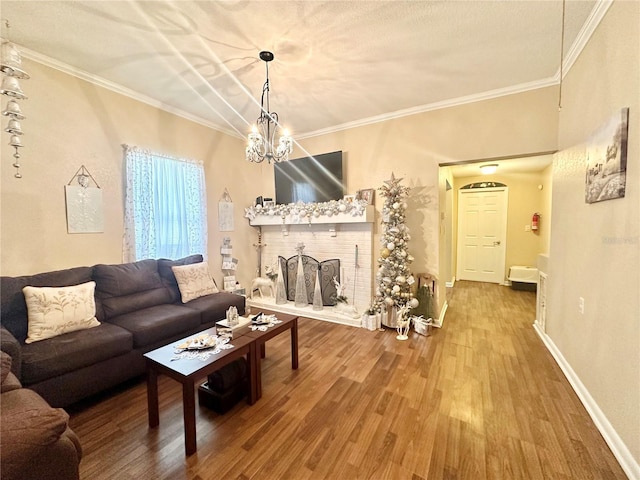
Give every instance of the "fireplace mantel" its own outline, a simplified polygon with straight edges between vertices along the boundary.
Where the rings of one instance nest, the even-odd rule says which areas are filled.
[[[308,255],[320,261],[340,259],[340,280],[347,285],[346,295],[350,305],[354,305],[359,313],[370,306],[373,290],[373,267],[374,263],[373,244],[374,217],[375,211],[373,205],[367,205],[361,215],[352,216],[350,212],[341,212],[337,214],[312,216],[310,223],[308,216],[296,218],[285,218],[285,224],[280,216],[258,214],[249,219],[251,225],[260,229],[262,242],[260,254],[261,265],[276,265],[279,257],[288,258],[295,255],[300,244],[304,244],[304,255]],[[316,312],[310,305],[298,312],[302,316],[354,326],[358,326],[360,321],[335,311],[335,307],[326,307]],[[294,306],[294,302],[280,305],[275,303],[275,299],[263,300],[254,298],[246,304],[258,308],[289,312]]]
[[[299,215],[288,214],[283,219],[281,216],[264,214],[259,214],[249,221],[251,226],[261,226],[274,225],[279,226],[286,225],[329,224],[327,225],[358,223],[373,223],[375,218],[375,210],[373,205],[368,205],[365,210],[363,215],[352,216],[350,213],[340,213],[332,215],[319,215],[318,217],[310,216],[302,217]]]

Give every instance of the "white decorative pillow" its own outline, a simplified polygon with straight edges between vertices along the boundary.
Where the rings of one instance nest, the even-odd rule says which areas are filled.
[[[171,266],[172,270],[176,278],[181,295],[183,304],[198,298],[207,295],[219,292],[210,274],[207,261],[180,266]]]
[[[100,325],[95,316],[96,310],[94,295],[95,282],[91,281],[83,284],[65,287],[37,287],[27,286],[23,288],[28,312],[28,335],[25,342],[30,343],[50,338],[73,331],[91,328]]]

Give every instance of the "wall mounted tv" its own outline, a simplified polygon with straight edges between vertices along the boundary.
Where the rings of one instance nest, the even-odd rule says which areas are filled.
[[[328,153],[314,156],[295,159],[274,165],[275,179],[276,204],[282,204],[301,202],[323,202],[342,199],[344,194],[342,151]]]

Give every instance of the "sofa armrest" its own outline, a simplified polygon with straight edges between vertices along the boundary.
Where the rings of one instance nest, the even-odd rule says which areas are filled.
[[[0,350],[11,356],[12,360],[12,365],[11,370],[19,380],[21,377],[21,366],[22,362],[21,355],[21,347],[20,343],[8,330],[3,327],[0,327]]]
[[[57,441],[49,445],[36,447],[31,451],[22,455],[17,462],[3,466],[2,480],[39,480],[55,478],[57,480],[80,480],[79,465],[82,457],[82,453],[77,436],[71,429],[67,428]]]
[[[82,450],[76,434],[68,427],[69,416],[64,410],[50,407],[45,400],[32,390],[22,388],[2,394],[2,409],[0,427],[0,477],[4,480],[31,480],[49,478],[64,480],[77,480],[79,476],[79,464],[82,457]]]

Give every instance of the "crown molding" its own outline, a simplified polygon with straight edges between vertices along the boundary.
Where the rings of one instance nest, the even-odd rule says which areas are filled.
[[[515,94],[559,84],[560,80],[560,67],[552,77],[541,80],[488,91],[476,94],[410,108],[377,116],[346,123],[296,136],[299,140],[323,135],[403,117],[440,109],[448,108],[503,96]],[[596,4],[581,29],[563,61],[563,78],[566,76],[604,17],[614,0],[597,0]]]
[[[560,82],[560,67],[553,76],[545,79],[521,84],[414,107],[341,124],[335,126],[296,135],[296,140],[301,140],[404,117],[441,109],[453,107],[556,85]],[[145,95],[76,68],[21,46],[20,50],[24,57],[117,93],[220,132],[238,138],[245,138],[236,130],[222,128],[207,120],[161,102]],[[609,9],[615,0],[598,0],[587,20],[581,29],[563,61],[563,78],[566,76]]]
[[[207,120],[164,103],[133,90],[127,88],[98,76],[87,72],[22,46],[19,46],[20,52],[22,56],[36,62],[106,89],[118,94],[125,96],[193,122],[231,136],[240,137],[238,133],[233,130],[221,128]]]
[[[577,59],[604,17],[614,0],[598,0],[586,21],[583,25],[570,49],[568,51],[563,63],[563,77],[565,77],[574,64]],[[554,77],[559,81],[560,73],[559,68]]]
[[[36,62],[106,89],[118,94],[128,97],[159,109],[202,125],[228,135],[240,138],[245,138],[234,130],[224,129],[202,118],[163,103],[146,95],[77,68],[25,47],[19,46],[22,56]],[[296,139],[301,139],[309,138],[394,119],[434,110],[446,108],[513,94],[557,84],[558,80],[554,78],[504,88],[410,108],[342,124],[302,134],[296,135]]]
[[[453,107],[495,98],[524,92],[556,85],[558,82],[557,78],[552,77],[545,79],[507,87],[442,101],[404,109],[389,113],[345,123],[332,127],[311,132],[301,135],[296,135],[296,139],[304,139],[377,123],[430,111]]]

